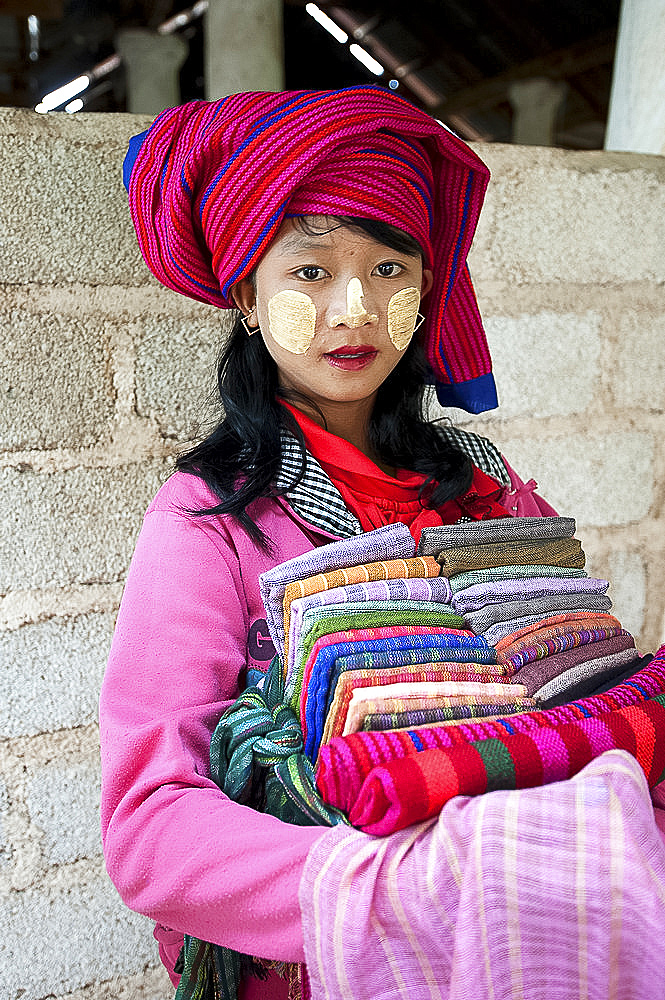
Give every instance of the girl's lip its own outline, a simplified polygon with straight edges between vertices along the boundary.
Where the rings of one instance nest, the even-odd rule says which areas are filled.
[[[326,356],[331,357],[342,357],[347,358],[351,357],[355,358],[369,354],[377,354],[376,349],[371,345],[345,345],[330,352],[326,352]]]
[[[350,372],[359,371],[371,364],[378,355],[378,351],[370,345],[361,345],[359,346],[346,346],[324,354],[328,364],[337,369]]]

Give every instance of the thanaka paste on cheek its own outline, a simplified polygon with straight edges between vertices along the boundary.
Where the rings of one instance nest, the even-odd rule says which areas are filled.
[[[292,354],[305,354],[310,346],[316,329],[316,306],[307,294],[293,290],[284,290],[273,295],[268,303],[268,316],[270,333],[277,344]]]
[[[420,302],[420,291],[415,286],[398,290],[389,300],[387,318],[389,336],[396,349],[400,351],[405,350],[412,339],[417,320],[418,310]]]

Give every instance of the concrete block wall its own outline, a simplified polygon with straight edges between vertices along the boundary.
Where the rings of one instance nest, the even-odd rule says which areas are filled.
[[[0,166],[5,183],[0,198],[0,666],[0,1000],[165,998],[173,992],[159,965],[149,922],[123,908],[104,873],[98,837],[97,696],[121,589],[143,509],[170,468],[174,453],[205,421],[215,353],[228,328],[229,316],[169,293],[151,279],[134,244],[119,173],[127,138],[148,124],[142,116],[50,115],[0,110]],[[593,573],[610,575],[617,614],[649,649],[665,634],[662,506],[665,484],[664,259],[656,251],[665,236],[665,160],[656,157],[505,147],[481,147],[495,177],[470,262],[495,358],[502,405],[497,414],[462,421],[496,440],[523,476],[537,478],[541,492],[564,513],[574,513]]]

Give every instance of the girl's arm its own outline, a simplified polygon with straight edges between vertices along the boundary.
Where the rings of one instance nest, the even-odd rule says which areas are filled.
[[[240,563],[231,540],[216,523],[215,531],[207,530],[204,520],[156,508],[146,516],[128,577],[101,696],[100,715],[103,774],[102,829],[108,873],[128,906],[171,928],[260,957],[299,962],[304,959],[298,886],[309,847],[324,833],[320,828],[293,827],[230,801],[208,777],[208,757],[211,734],[224,708],[237,694],[239,673],[245,668],[248,620]]]

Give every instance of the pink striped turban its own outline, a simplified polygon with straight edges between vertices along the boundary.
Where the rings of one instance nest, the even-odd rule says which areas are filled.
[[[213,102],[196,101],[161,113],[148,131],[133,139],[124,165],[130,208],[142,254],[151,271],[163,284],[186,295],[223,308],[234,308],[230,287],[253,271],[286,216],[305,214],[347,215],[382,220],[412,235],[424,249],[425,266],[432,269],[435,283],[425,303],[427,315],[421,334],[441,404],[481,412],[497,405],[488,347],[466,262],[489,177],[489,171],[468,146],[429,116],[398,96],[378,86],[359,86],[336,91],[307,92],[241,93]]]

